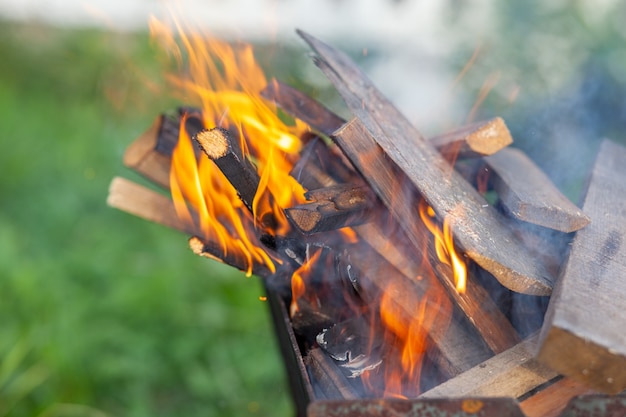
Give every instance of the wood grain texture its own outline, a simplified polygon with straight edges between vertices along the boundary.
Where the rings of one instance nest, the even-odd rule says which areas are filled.
[[[195,234],[199,232],[194,227],[179,219],[172,201],[169,197],[147,188],[134,182],[121,177],[115,177],[110,184],[107,200],[108,205],[149,221],[160,224],[187,234]]]
[[[541,344],[538,355],[540,360],[563,374],[604,392],[615,394],[626,389],[626,256],[626,205],[624,199],[626,195],[626,148],[609,141],[603,141],[591,174],[583,208],[593,220],[587,227],[577,232],[567,261],[559,279],[549,305],[541,335]]]
[[[508,350],[493,357],[473,368],[453,378],[422,394],[419,398],[441,398],[482,397],[510,397],[517,398],[558,376],[558,373],[534,359],[533,354],[536,348],[537,336],[535,335]]]
[[[484,200],[473,187],[458,174],[449,165],[398,110],[380,93],[367,77],[347,56],[305,33],[298,32],[318,54],[316,63],[331,81],[357,119],[352,121],[336,132],[334,136],[360,137],[364,145],[356,145],[368,151],[359,168],[374,190],[406,230],[414,243],[412,230],[416,215],[414,207],[400,207],[411,202],[399,202],[395,195],[397,188],[388,189],[386,180],[378,183],[371,175],[384,167],[383,175],[387,176],[394,171],[389,166],[389,159],[408,177],[410,185],[420,193],[441,218],[447,217],[451,222],[455,237],[466,253],[480,265],[494,275],[502,284],[515,291],[536,295],[549,295],[552,288],[553,278],[541,265],[532,261],[529,252],[506,227],[499,213]],[[352,152],[348,152],[355,167],[359,162],[353,159],[356,155]],[[408,209],[413,213],[406,217]]]
[[[570,378],[563,378],[550,385],[539,392],[524,400],[520,403],[520,407],[527,417],[558,417],[572,399],[580,395],[592,393],[595,392],[585,385],[578,382]]]
[[[491,179],[503,205],[512,216],[524,221],[567,233],[581,229],[589,223],[590,219],[557,188],[546,174],[521,150],[508,147],[493,155],[486,157],[485,160],[492,171]]]

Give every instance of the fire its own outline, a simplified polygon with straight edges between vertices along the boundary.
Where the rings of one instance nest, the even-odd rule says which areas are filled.
[[[157,20],[151,20],[152,34],[164,44],[180,66],[186,68],[184,77],[170,76],[171,85],[186,101],[195,104],[200,109],[182,117],[178,142],[172,156],[170,179],[171,194],[179,217],[201,232],[207,240],[219,244],[225,254],[236,254],[247,261],[249,276],[253,265],[264,265],[273,273],[279,260],[265,250],[257,237],[264,232],[277,236],[289,235],[290,227],[282,209],[305,203],[303,187],[289,174],[302,146],[300,138],[310,127],[298,120],[287,123],[279,117],[276,107],[259,96],[267,82],[248,44],[234,48],[225,43],[193,34],[186,34],[178,25],[176,34]],[[398,306],[398,298],[412,296],[401,288],[392,285],[384,290],[379,300],[372,303],[367,313],[374,317],[371,329],[382,326],[385,339],[397,354],[386,357],[382,370],[384,377],[382,392],[387,396],[401,397],[417,395],[420,391],[420,378],[426,352],[429,347],[429,334],[433,326],[447,325],[444,318],[450,316],[451,306],[436,278],[424,251],[421,264],[424,268],[422,279],[428,283],[418,299],[403,303],[403,308]],[[235,189],[213,161],[201,154],[194,146],[186,122],[191,118],[199,118],[206,129],[223,128],[238,142],[246,158],[253,163],[259,176],[259,184],[250,209],[241,200]],[[465,264],[454,248],[450,222],[445,220],[442,229],[435,222],[433,210],[422,201],[418,209],[427,229],[434,235],[436,251],[440,261],[452,266],[457,291],[464,292],[466,277]],[[314,268],[321,257],[321,249],[315,252],[292,274],[291,281],[292,298],[289,310],[292,317],[300,310],[299,302],[305,298],[315,307],[322,298],[312,292],[315,288],[309,288],[309,277],[326,267]],[[344,245],[358,248],[360,243],[354,230],[345,227],[341,232]],[[379,370],[367,370],[363,375],[365,385],[380,386],[380,382],[367,382]],[[259,221],[269,215],[274,221],[271,226]],[[415,305],[414,311],[406,312],[406,305]],[[429,245],[425,238],[424,249]]]
[[[275,270],[274,262],[248,231],[258,225],[255,221],[269,214],[276,219],[275,232],[284,233],[290,228],[282,208],[304,202],[304,188],[289,174],[294,159],[301,147],[300,135],[310,129],[298,119],[287,125],[278,115],[275,106],[262,98],[260,94],[267,82],[263,72],[255,60],[250,45],[242,45],[238,49],[218,40],[210,40],[198,34],[188,34],[177,24],[177,34],[156,19],[152,19],[150,25],[153,38],[160,40],[181,67],[185,67],[186,75],[182,77],[171,75],[168,80],[187,102],[195,103],[201,110],[201,120],[205,128],[221,127],[237,133],[242,151],[255,165],[261,179],[253,203],[253,214],[246,211],[234,188],[210,160],[196,156],[190,135],[185,128],[185,117],[182,121],[179,140],[172,157],[170,185],[175,206],[180,217],[202,231],[205,238],[221,243],[224,253],[235,252],[248,259],[248,271],[251,275],[253,261]]]
[[[466,265],[461,256],[456,250],[452,233],[452,226],[449,217],[444,218],[443,224],[443,228],[439,228],[435,221],[435,211],[422,199],[419,206],[420,216],[426,226],[434,237],[436,254],[439,260],[452,268],[456,290],[460,293],[465,293],[467,282],[467,270]]]
[[[307,294],[307,289],[305,281],[312,272],[312,269],[320,257],[321,250],[317,250],[312,256],[307,258],[303,264],[293,273],[291,280],[292,298],[289,311],[292,318],[299,310],[298,301]]]

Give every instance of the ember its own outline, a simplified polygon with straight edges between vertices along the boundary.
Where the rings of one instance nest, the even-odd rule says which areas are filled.
[[[570,238],[564,234],[587,226],[590,218],[564,197],[526,156],[506,147],[513,141],[503,119],[496,118],[426,140],[345,55],[307,34],[299,33],[317,54],[315,62],[329,78],[355,117],[346,122],[304,94],[275,80],[267,83],[248,46],[233,50],[226,44],[179,32],[181,51],[172,32],[155,20],[151,28],[176,57],[188,56],[188,76],[171,78],[173,87],[198,108],[181,108],[176,117],[163,116],[126,151],[126,164],[171,191],[172,200],[119,178],[112,183],[109,204],[193,235],[188,244],[196,254],[216,259],[263,278],[290,371],[300,415],[338,415],[348,402],[321,406],[317,400],[411,399],[404,403],[388,402],[388,410],[435,406],[437,397],[447,400],[439,416],[458,409],[471,415],[483,409],[488,415],[521,415],[517,400],[525,411],[559,413],[573,396],[595,389],[606,390],[606,384],[576,375],[580,367],[566,365],[549,349],[567,338],[558,334],[568,323],[558,315],[560,298],[556,296],[542,336],[541,363],[533,358],[537,332],[562,259],[537,256],[545,249],[526,244],[541,237],[536,228],[514,228],[515,222],[525,221],[558,231],[562,236],[546,243],[555,254]],[[619,369],[610,373],[613,394],[626,389],[623,345],[602,358]],[[502,206],[493,207],[480,195],[489,184],[495,188]],[[544,388],[552,390],[548,407],[536,400]],[[601,364],[584,370],[608,376]],[[590,384],[586,387],[561,376],[549,366],[570,377]],[[606,255],[614,259],[621,246],[615,243]],[[279,106],[294,118],[285,121],[277,111]],[[601,345],[604,339],[590,334],[588,338]],[[501,300],[516,300],[515,307],[501,304]],[[495,173],[487,183],[484,167]],[[490,399],[473,397],[508,397],[511,401]],[[623,404],[625,398],[605,399]],[[464,170],[455,161],[466,161]]]

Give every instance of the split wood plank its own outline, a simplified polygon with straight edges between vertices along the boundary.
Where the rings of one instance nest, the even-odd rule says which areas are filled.
[[[342,149],[368,181],[377,194],[407,231],[413,243],[418,243],[413,232],[416,213],[411,201],[395,197],[396,187],[389,187],[386,176],[394,171],[389,166],[389,158],[405,173],[413,187],[420,192],[439,216],[448,218],[451,222],[454,235],[467,254],[508,288],[518,292],[535,295],[549,295],[552,289],[553,277],[539,264],[532,259],[529,252],[507,228],[500,214],[484,200],[480,194],[456,172],[449,165],[398,110],[380,93],[363,72],[345,55],[304,32],[298,32],[317,53],[316,63],[334,85],[352,112],[357,117],[334,134],[335,138],[350,137],[359,141],[360,152],[356,154],[346,149]],[[382,175],[379,170],[382,166],[386,166]]]
[[[624,199],[626,192],[626,148],[609,141],[604,141],[601,146],[591,174],[582,210],[590,215],[592,222],[576,234],[567,260],[550,301],[541,334],[541,344],[538,354],[539,360],[565,375],[582,382],[595,389],[613,394],[626,390],[626,315],[624,311],[626,304],[626,214]]]
[[[510,397],[517,398],[558,376],[557,372],[535,360],[533,354],[536,348],[537,336],[536,334],[508,350],[493,357],[456,377],[445,382],[419,396],[419,398],[448,398],[475,397]]]
[[[466,292],[462,295],[453,287],[450,270],[443,267],[437,272],[445,278],[444,284],[450,297],[466,316],[469,322],[478,332],[492,351],[496,354],[502,352],[520,342],[519,336],[509,321],[495,304],[485,289],[473,280],[469,280]],[[400,271],[410,280],[415,281],[416,277],[420,275],[422,267],[417,259],[404,232],[391,225],[387,224],[383,227],[378,220],[374,222],[354,227],[359,237],[369,244],[378,254]],[[330,154],[325,150],[327,146],[322,142],[316,143],[312,142],[307,145],[307,149],[314,147],[317,151],[312,152],[297,163],[300,167],[298,172],[309,172],[301,178],[306,188],[327,187],[335,183],[333,179],[328,177],[325,172],[319,172],[313,169],[317,166],[316,158],[326,160]],[[284,104],[280,100],[276,103],[284,108],[295,117],[299,117],[299,108],[290,107],[291,100]],[[418,202],[413,194],[407,195],[416,206]],[[315,101],[308,97],[300,97],[299,100]],[[305,108],[312,108],[312,105],[306,105]],[[393,181],[393,172],[389,181]],[[394,239],[389,239],[390,235],[394,235]]]
[[[497,117],[489,120],[473,123],[447,133],[429,138],[429,142],[445,156],[450,156],[456,158],[473,158],[495,154],[497,152],[511,144],[513,140],[509,130],[502,118]]]
[[[179,218],[176,212],[174,204],[170,198],[162,194],[147,188],[134,182],[121,177],[116,177],[110,182],[107,204],[112,207],[152,222],[157,223],[182,232],[186,234],[197,234],[199,231]]]
[[[546,174],[521,150],[508,147],[493,155],[486,157],[485,160],[495,175],[490,178],[505,209],[514,217],[524,221],[567,233],[581,229],[589,223],[590,219],[557,188]]]

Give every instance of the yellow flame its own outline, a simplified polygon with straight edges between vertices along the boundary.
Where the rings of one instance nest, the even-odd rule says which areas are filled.
[[[186,33],[179,23],[175,21],[176,33],[164,24],[153,18],[150,23],[152,36],[160,42],[184,71],[184,76],[169,76],[170,85],[186,102],[199,106],[202,122],[205,128],[222,127],[236,133],[244,154],[255,166],[260,176],[260,182],[253,203],[253,214],[248,213],[238,197],[236,191],[212,161],[203,156],[198,158],[182,120],[179,140],[172,156],[170,185],[176,209],[181,219],[191,223],[203,233],[205,238],[220,244],[225,253],[233,251],[247,259],[250,273],[254,262],[265,264],[273,271],[275,267],[272,260],[254,238],[259,233],[251,232],[257,225],[255,221],[270,213],[276,220],[275,233],[285,233],[290,228],[282,208],[305,202],[303,187],[289,174],[301,146],[300,136],[310,128],[302,122],[295,120],[288,124],[279,117],[275,106],[262,98],[260,93],[267,83],[262,70],[255,60],[250,45],[232,46],[224,42],[208,38],[198,33]]]
[[[434,237],[435,249],[438,259],[443,263],[450,266],[453,272],[454,282],[456,290],[461,294],[466,291],[467,279],[467,270],[466,265],[461,256],[456,249],[452,232],[452,225],[448,217],[444,218],[442,229],[436,224],[435,217],[436,215],[433,209],[422,199],[419,206],[419,213],[425,225]]]

